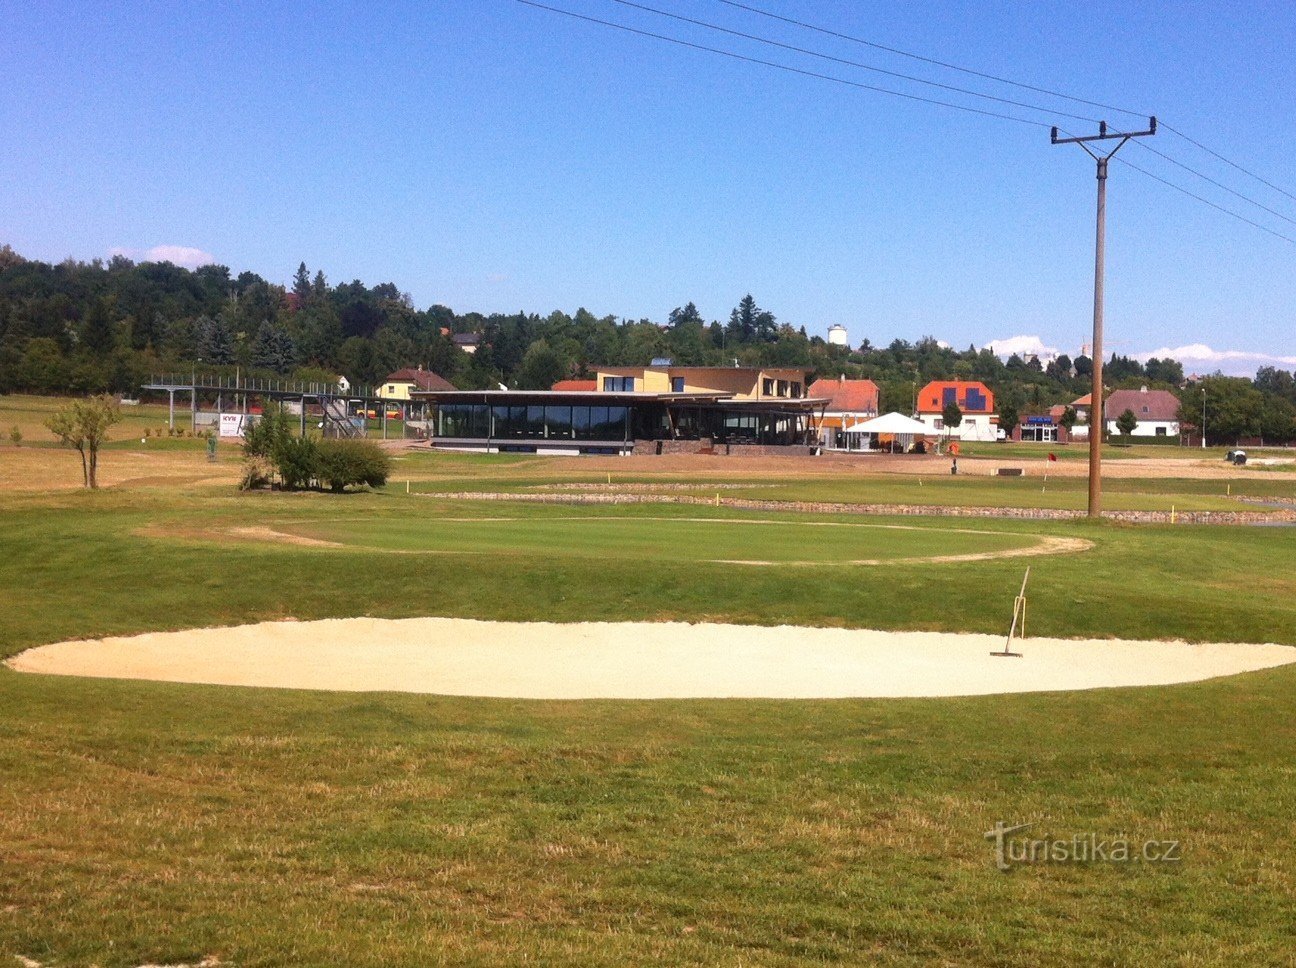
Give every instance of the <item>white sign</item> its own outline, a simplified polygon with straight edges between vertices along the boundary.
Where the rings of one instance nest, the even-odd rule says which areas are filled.
[[[231,437],[240,438],[244,436],[244,426],[245,416],[241,414],[228,414],[220,413],[219,436],[223,438]]]

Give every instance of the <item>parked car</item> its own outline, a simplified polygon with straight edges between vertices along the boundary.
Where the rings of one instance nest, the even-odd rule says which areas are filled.
[[[1247,456],[1245,451],[1240,449],[1234,449],[1228,451],[1225,456],[1226,461],[1238,466],[1245,465],[1247,461]]]

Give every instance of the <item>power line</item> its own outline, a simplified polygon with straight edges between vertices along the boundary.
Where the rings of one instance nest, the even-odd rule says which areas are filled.
[[[1165,129],[1219,160],[1254,179],[1273,190],[1291,199],[1296,200],[1296,195],[1291,193],[1223,156],[1217,152],[1167,124],[1162,124]]]
[[[612,0],[612,2],[653,14],[766,45],[860,69],[1002,104],[1041,112],[1053,116],[1098,123],[1098,119],[1082,116],[1027,102],[1004,98],[952,85],[833,56],[825,53],[793,45],[659,9],[628,0]]]
[[[783,16],[734,0],[717,0],[725,5],[826,35],[980,78],[1102,109],[1144,118],[1149,116],[1147,112],[1135,111],[1071,95],[992,74],[982,72],[871,41],[814,24]]]
[[[1296,225],[1296,220],[1257,201],[1238,191],[1150,146],[1139,142],[1140,146],[1178,167],[1228,193],[1266,212],[1292,224]]]
[[[719,48],[711,47],[550,6],[533,0],[516,0],[518,3],[556,14],[676,45],[786,72],[909,100],[1046,129],[1051,126],[1043,122],[894,90],[761,59]]]
[[[708,46],[602,19],[547,5],[536,0],[516,0],[518,3],[551,13],[683,47],[732,59],[745,63],[758,65],[789,73],[912,101],[951,109],[986,117],[1010,121],[1025,125],[1047,129],[1051,126],[1042,122],[947,101],[925,97],[835,76],[820,73],[738,53],[733,51]],[[1223,213],[1285,241],[1296,245],[1296,240],[1180,186],[1122,158],[1116,158],[1117,161],[1166,186]],[[1246,201],[1282,218],[1286,217],[1219,183],[1160,152],[1156,150],[1156,154],[1194,174],[1236,195]],[[1063,95],[1057,95],[1068,99],[1094,104],[1127,113],[1133,113],[1116,108]],[[756,10],[731,0],[718,0],[729,5]],[[1166,125],[1162,125],[1187,140],[1193,140]],[[809,28],[832,34],[830,30],[812,27]],[[1196,142],[1192,142],[1208,152],[1216,154]],[[983,75],[989,78],[999,80],[992,75]],[[776,19],[786,19],[769,14]],[[1039,89],[1044,93],[1056,93]],[[640,6],[637,4],[626,4],[630,6]],[[913,54],[918,59],[926,59]],[[975,74],[975,70],[965,72]],[[1244,171],[1240,166],[1232,165]],[[946,66],[937,61],[932,62]],[[1016,86],[1030,87],[1020,84]]]
[[[1264,225],[1163,178],[1123,158],[1116,158],[1118,162],[1162,184],[1209,206],[1219,211],[1289,243],[1296,244],[1296,239],[1271,229]]]
[[[717,2],[761,16],[822,34],[968,75],[1098,108],[1139,117],[1148,117],[1148,112],[1136,111],[1075,96],[1047,88],[976,70],[879,43],[811,23],[787,17],[735,0],[717,0]],[[1296,202],[1296,195],[1226,157],[1206,145],[1166,123],[1160,122],[1163,128],[1227,165]]]

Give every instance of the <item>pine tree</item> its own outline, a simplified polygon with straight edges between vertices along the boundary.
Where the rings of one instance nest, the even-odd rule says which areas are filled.
[[[220,315],[214,319],[208,316],[203,316],[196,320],[193,327],[193,345],[197,358],[212,365],[232,365],[235,361],[233,336],[224,316]]]
[[[299,265],[294,277],[292,289],[299,300],[299,304],[303,306],[308,302],[312,294],[312,287],[306,265],[303,260]]]
[[[291,336],[283,328],[265,320],[260,326],[252,348],[252,366],[259,368],[272,370],[284,376],[292,370],[296,362],[295,346]]]

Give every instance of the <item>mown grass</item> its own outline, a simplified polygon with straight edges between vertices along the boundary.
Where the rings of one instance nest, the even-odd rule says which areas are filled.
[[[772,475],[762,480],[724,475],[694,481],[681,492],[681,482],[641,473],[607,475],[554,475],[537,466],[533,475],[484,476],[472,481],[483,469],[474,467],[472,474],[417,481],[414,490],[425,493],[471,490],[515,492],[547,487],[561,490],[563,484],[604,485],[610,476],[609,491],[631,484],[649,491],[686,493],[706,497],[732,497],[793,502],[1040,508],[1082,510],[1087,506],[1087,479],[1082,477],[992,477],[965,473],[956,477],[946,474],[911,475],[864,473],[806,477]],[[1235,500],[1242,496],[1296,500],[1296,482],[1280,479],[1248,478],[1229,479],[1151,478],[1108,478],[1104,483],[1104,507],[1109,510],[1200,510],[1223,511],[1253,510]],[[416,460],[409,467],[421,466]]]
[[[1295,942],[1296,853],[1290,807],[1296,787],[1295,669],[1170,688],[911,701],[558,703],[252,690],[0,674],[0,953],[61,965],[195,962],[208,954],[234,965],[617,964],[1288,964]],[[922,566],[734,568],[672,554],[691,534],[690,516],[785,521],[861,522],[859,517],[653,506],[589,508],[450,501],[419,495],[239,495],[227,488],[159,488],[0,497],[0,654],[63,638],[293,617],[450,615],[516,619],[667,619],[1002,631],[1025,563],[1008,560]],[[1290,530],[976,520],[971,528],[1088,537],[1092,552],[1032,559],[1031,622],[1034,634],[1296,642],[1296,591]],[[984,833],[997,822],[1036,822],[1038,832],[1182,840],[1182,863],[1041,865],[997,872]],[[361,539],[435,534],[440,555],[294,547],[230,539],[228,527],[318,528],[322,519]],[[608,537],[665,528],[673,540],[648,547],[611,540],[599,555],[560,553],[563,540],[596,548],[601,518]],[[461,518],[507,517],[498,533],[527,536],[519,547],[483,546]],[[479,487],[510,471],[507,462],[464,459],[446,470]],[[948,519],[892,519],[919,528],[924,542],[952,526]],[[736,525],[723,541],[759,541],[758,526]],[[806,529],[799,543],[812,548],[830,528]]]
[[[860,560],[885,561],[904,558],[992,553],[1030,547],[1037,542],[1031,535],[978,531],[965,527],[909,526],[856,521],[812,522],[801,520],[666,515],[649,518],[641,515],[612,516],[605,512],[595,515],[569,514],[549,517],[457,517],[443,522],[444,514],[430,517],[392,517],[314,521],[286,528],[289,533],[378,550],[506,556],[543,554],[549,557],[634,558],[644,566],[669,567],[672,562],[716,561],[830,564]]]

